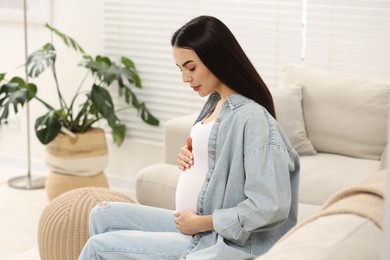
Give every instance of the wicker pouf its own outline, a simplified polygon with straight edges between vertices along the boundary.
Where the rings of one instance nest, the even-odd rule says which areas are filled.
[[[59,196],[52,200],[42,213],[40,218],[38,232],[38,241],[41,260],[70,260],[77,259],[84,245],[89,237],[89,226],[88,226],[90,210],[99,202],[106,201],[133,202],[132,200],[122,193],[112,191],[106,188],[90,187],[85,187],[69,191]]]

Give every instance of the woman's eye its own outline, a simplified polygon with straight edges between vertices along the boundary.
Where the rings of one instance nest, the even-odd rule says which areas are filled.
[[[191,68],[187,69],[192,72],[195,71],[195,67]]]

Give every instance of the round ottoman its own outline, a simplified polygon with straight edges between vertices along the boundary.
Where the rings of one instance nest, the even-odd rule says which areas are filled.
[[[119,192],[112,191],[106,188],[94,187],[85,187],[72,190],[64,193],[53,199],[47,207],[43,211],[40,218],[38,230],[38,243],[41,260],[70,260],[77,259],[84,245],[89,237],[89,215],[90,211],[97,203],[105,201],[110,201],[127,202],[132,203],[133,201],[125,195]]]

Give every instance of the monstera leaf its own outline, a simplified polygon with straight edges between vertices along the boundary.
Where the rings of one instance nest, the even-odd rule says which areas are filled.
[[[15,113],[17,113],[19,104],[22,107],[25,103],[31,100],[36,95],[37,89],[36,85],[31,83],[27,84],[24,81],[24,80],[18,77],[14,77],[7,83],[1,86],[0,91],[0,122],[5,121],[6,123],[10,111],[10,107],[13,107]]]
[[[125,125],[121,123],[118,117],[116,116],[114,106],[110,93],[104,88],[97,85],[94,85],[91,92],[91,99],[96,110],[107,120],[108,124],[112,129],[112,133],[113,139],[116,144],[121,144],[125,137],[126,129]]]
[[[35,126],[35,131],[37,136],[39,140],[42,144],[47,144],[51,142],[57,135],[61,130],[62,125],[61,122],[60,118],[57,113],[57,112],[53,110],[51,111],[50,111],[44,115],[36,119]]]
[[[53,45],[49,43],[45,45],[40,49],[34,52],[28,56],[26,64],[28,71],[29,76],[33,77],[37,77],[48,68],[54,65],[56,58],[56,51]]]

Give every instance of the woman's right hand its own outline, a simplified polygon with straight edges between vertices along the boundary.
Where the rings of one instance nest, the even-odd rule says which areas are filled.
[[[192,138],[189,136],[188,135],[186,142],[187,140],[187,144],[184,146],[180,148],[180,152],[179,152],[177,161],[178,165],[178,168],[183,171],[190,168],[194,163],[194,160],[192,152]]]

